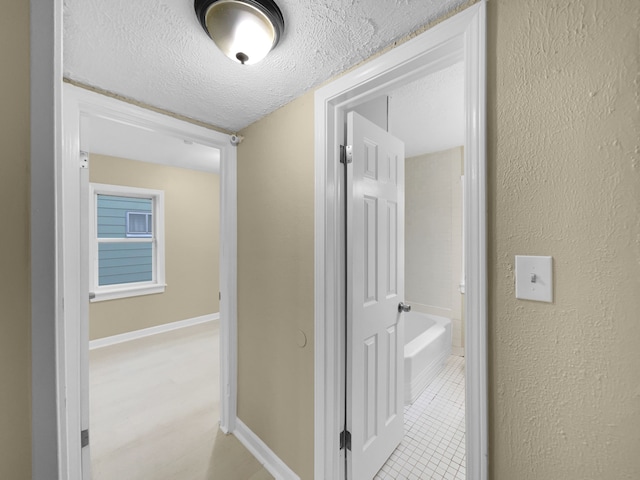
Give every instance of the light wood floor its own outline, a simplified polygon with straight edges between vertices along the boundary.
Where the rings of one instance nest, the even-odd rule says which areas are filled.
[[[219,334],[217,321],[90,351],[90,379],[92,480],[264,480],[273,478],[233,435],[224,435],[218,428],[219,412]]]

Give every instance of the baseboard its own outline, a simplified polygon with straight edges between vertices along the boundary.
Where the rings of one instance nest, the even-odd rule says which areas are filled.
[[[116,335],[89,341],[89,349],[91,350],[121,343],[149,336],[163,333],[208,322],[219,320],[219,313],[216,313],[169,323]]]
[[[460,347],[454,346],[453,345],[451,354],[456,356],[463,357],[464,357],[465,350],[464,347]]]
[[[238,418],[236,418],[236,425],[233,433],[238,439],[253,455],[276,480],[301,480],[249,427],[248,427]]]

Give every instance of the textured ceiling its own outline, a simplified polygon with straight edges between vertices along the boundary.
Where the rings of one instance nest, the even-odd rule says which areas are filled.
[[[285,33],[276,49],[259,64],[244,67],[225,57],[201,28],[194,13],[192,0],[64,0],[64,74],[67,78],[235,132],[259,119],[313,87],[338,74],[461,4],[464,0],[308,0],[277,0],[285,19]]]

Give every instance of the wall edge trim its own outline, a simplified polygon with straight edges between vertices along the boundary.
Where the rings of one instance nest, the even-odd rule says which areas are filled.
[[[221,318],[219,313],[214,313],[206,315],[178,321],[138,330],[133,331],[93,340],[89,341],[89,349],[92,350],[150,336],[209,322],[217,321]]]
[[[238,418],[236,418],[236,424],[233,433],[236,437],[264,467],[264,468],[278,480],[300,480],[300,477],[296,474],[245,424]]]

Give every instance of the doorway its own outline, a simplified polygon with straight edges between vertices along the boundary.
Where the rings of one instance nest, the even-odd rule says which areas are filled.
[[[227,434],[235,429],[236,413],[235,388],[236,356],[236,148],[230,141],[231,136],[191,124],[79,88],[66,84],[63,91],[64,110],[62,152],[60,156],[57,218],[60,226],[57,258],[59,275],[57,293],[60,304],[64,298],[65,310],[57,319],[57,327],[62,334],[58,337],[60,358],[56,368],[59,400],[57,414],[61,432],[59,444],[60,455],[65,461],[60,466],[60,478],[88,478],[86,473],[90,464],[88,448],[83,448],[86,437],[80,433],[89,428],[88,403],[88,328],[86,311],[89,295],[89,286],[82,260],[88,258],[88,246],[81,239],[83,213],[80,208],[83,168],[83,160],[80,148],[80,125],[88,117],[105,119],[120,124],[158,133],[220,150],[220,252],[220,429]]]
[[[89,224],[85,226],[90,247],[89,270],[90,295],[88,312],[89,338],[88,370],[89,386],[89,451],[92,479],[131,478],[170,478],[173,472],[195,477],[209,467],[209,452],[213,451],[218,427],[220,398],[219,377],[219,181],[220,153],[218,149],[101,118],[86,116],[81,123],[81,149],[89,157],[83,172],[83,192],[89,181],[88,196],[82,199],[88,206]]]
[[[344,219],[342,215],[345,194],[340,179],[339,144],[342,138],[346,112],[377,97],[385,90],[400,86],[459,62],[463,62],[465,79],[465,98],[464,185],[466,218],[464,224],[466,285],[465,306],[466,408],[466,476],[471,480],[487,479],[487,442],[486,247],[486,228],[484,86],[484,48],[485,3],[481,2],[321,89],[316,92],[316,263],[316,355],[315,370],[316,386],[315,475],[316,479],[343,478],[351,469],[352,455],[348,448],[341,448],[340,439],[346,413],[343,404],[346,392],[343,377],[347,360],[343,353],[346,341],[344,330],[346,297],[344,270],[350,266],[340,241],[344,234]]]
[[[383,466],[384,457],[373,468],[381,467],[374,479],[401,478],[465,478],[464,330],[463,325],[464,273],[462,269],[462,167],[465,126],[464,117],[464,83],[463,64],[459,62],[394,90],[373,102],[382,106],[376,116],[373,107],[369,107],[369,117],[405,144],[404,175],[404,301],[412,310],[402,315],[404,338],[400,359],[405,369],[403,379],[397,387],[403,390],[404,424],[404,437]]]

